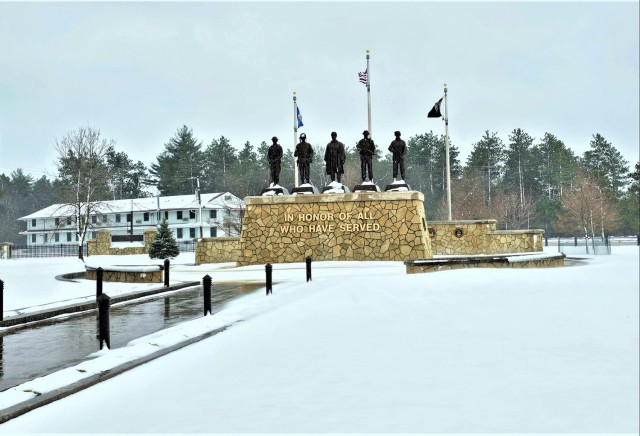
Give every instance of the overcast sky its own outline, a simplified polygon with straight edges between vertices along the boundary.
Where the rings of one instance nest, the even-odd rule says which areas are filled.
[[[104,137],[117,140],[117,149],[149,166],[181,125],[188,125],[204,146],[224,134],[238,150],[248,140],[255,146],[277,135],[285,150],[294,147],[292,91],[296,91],[308,141],[324,148],[334,129],[343,143],[352,147],[367,127],[367,91],[356,74],[366,68],[365,49],[371,49],[372,138],[386,151],[396,129],[406,138],[425,132],[444,133],[444,121],[425,117],[433,105],[443,94],[443,83],[449,84],[449,134],[464,161],[485,130],[496,131],[506,144],[511,130],[521,127],[537,140],[550,131],[580,155],[587,149],[593,134],[600,133],[634,165],[639,155],[639,2],[594,3],[512,2],[313,3],[309,2],[93,3],[0,3],[0,174],[20,168],[35,176],[54,175],[55,139],[86,124],[99,128]]]

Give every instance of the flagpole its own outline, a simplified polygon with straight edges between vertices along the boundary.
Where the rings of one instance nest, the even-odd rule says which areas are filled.
[[[447,84],[445,82],[444,86],[445,100],[445,140],[446,162],[447,188],[448,219],[450,221],[452,221],[451,193],[450,168],[449,143],[448,120],[447,88]]]
[[[368,112],[368,125],[369,137],[372,138],[371,115],[371,106],[370,87],[370,83],[371,73],[369,61],[370,57],[370,50],[366,48],[366,53],[367,67],[366,71],[367,73],[367,90]]]
[[[294,131],[293,135],[294,143],[293,141],[294,153],[297,143],[297,129],[298,125],[297,108],[297,102],[296,93],[297,92],[293,91],[293,104],[294,126]],[[297,162],[298,158],[294,156],[294,186],[297,187],[299,186],[299,175]]]

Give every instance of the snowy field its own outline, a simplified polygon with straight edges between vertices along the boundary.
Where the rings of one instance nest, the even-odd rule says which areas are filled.
[[[328,433],[639,433],[639,251],[637,246],[614,247],[612,256],[584,256],[571,267],[542,269],[473,269],[406,275],[402,262],[314,262],[312,282],[305,283],[304,263],[273,265],[274,295],[266,297],[263,290],[241,298],[213,316],[204,317],[131,342],[127,347],[95,353],[95,359],[0,393],[0,409],[71,382],[217,327],[233,324],[227,331],[150,362],[126,373],[0,425],[0,434],[28,432],[63,433]],[[14,309],[95,296],[95,282],[55,282],[53,275],[82,270],[77,260],[70,259],[0,260],[0,279],[5,280],[5,317]],[[194,260],[186,255],[173,262],[172,282],[198,280],[206,273],[216,281],[264,280],[264,266],[234,268],[232,264],[189,266]],[[105,293],[130,292],[150,285],[108,284]],[[114,259],[88,258],[88,262],[115,263]],[[129,263],[142,262],[131,255]]]

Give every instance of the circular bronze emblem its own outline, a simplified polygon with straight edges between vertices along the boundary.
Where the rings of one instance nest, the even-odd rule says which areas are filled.
[[[454,234],[457,238],[461,238],[463,235],[463,229],[461,228],[457,228],[454,230]]]
[[[434,238],[436,236],[436,232],[434,228],[429,226],[428,231],[430,238]]]

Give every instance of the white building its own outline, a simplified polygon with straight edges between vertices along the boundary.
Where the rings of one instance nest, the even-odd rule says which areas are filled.
[[[204,237],[239,236],[244,207],[244,201],[228,192],[201,194],[201,205],[195,195],[187,195],[130,199],[99,202],[95,205],[96,213],[91,214],[86,240],[94,239],[97,230],[109,229],[114,237],[125,237],[133,231],[132,235],[143,235],[144,229],[157,226],[163,218],[167,220],[178,242]],[[19,233],[27,235],[27,245],[67,244],[77,242],[75,218],[69,205],[55,204],[17,220],[27,221],[27,230]]]

